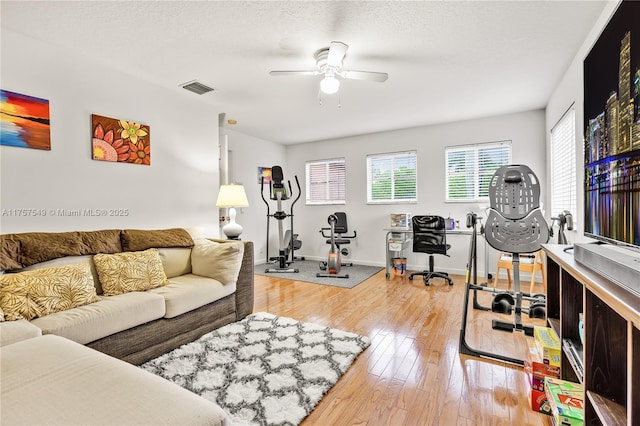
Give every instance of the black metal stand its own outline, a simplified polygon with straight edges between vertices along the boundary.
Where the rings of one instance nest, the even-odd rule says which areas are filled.
[[[477,252],[476,229],[477,221],[474,213],[468,213],[473,216],[472,219],[467,221],[469,227],[470,221],[473,230],[470,244],[465,283],[465,295],[463,305],[463,310],[462,319],[459,342],[459,353],[482,358],[497,360],[520,366],[524,365],[524,361],[522,360],[495,353],[483,351],[473,348],[466,342],[466,332],[469,298],[469,291],[474,290],[474,305],[476,296],[475,292],[483,287],[471,283],[472,275],[475,284],[477,282]]]

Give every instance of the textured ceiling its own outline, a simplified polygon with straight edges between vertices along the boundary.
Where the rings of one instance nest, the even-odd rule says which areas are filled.
[[[330,1],[255,2],[241,1],[1,1],[2,27],[62,47],[212,105],[236,121],[235,130],[271,141],[289,144],[523,111],[543,107],[603,9],[605,1]],[[313,53],[335,39],[350,45],[343,66],[350,69],[387,72],[390,78],[384,83],[343,80],[338,95],[319,97],[319,77],[271,77],[269,70],[313,69]],[[196,79],[217,89],[201,96],[185,91],[178,85]]]

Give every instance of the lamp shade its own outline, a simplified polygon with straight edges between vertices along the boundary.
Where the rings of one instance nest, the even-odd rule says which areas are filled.
[[[216,207],[228,208],[231,207],[248,207],[249,205],[247,197],[243,185],[233,184],[226,185],[221,185],[220,188],[216,204]]]

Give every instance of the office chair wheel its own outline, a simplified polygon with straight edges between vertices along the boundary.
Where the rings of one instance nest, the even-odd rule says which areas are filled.
[[[423,279],[425,286],[430,286],[429,279],[426,277],[423,278]]]
[[[413,275],[409,275],[408,279],[411,281],[413,281]]]

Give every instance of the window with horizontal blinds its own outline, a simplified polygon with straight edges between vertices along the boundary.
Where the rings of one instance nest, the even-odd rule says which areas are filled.
[[[467,202],[482,201],[487,201],[489,195],[488,190],[490,181],[496,170],[500,167],[511,163],[511,140],[479,144],[447,147],[445,151],[446,163],[446,201],[463,201]]]
[[[561,213],[565,210],[571,212],[575,222],[577,217],[576,210],[576,143],[575,110],[573,105],[562,117],[551,130],[550,139],[551,195],[550,205],[551,211],[549,212],[551,216],[555,216]]]
[[[344,158],[337,158],[339,159],[322,160],[306,162],[306,205],[312,205],[335,204],[344,204],[346,201],[346,167]]]
[[[367,202],[372,204],[377,203],[408,203],[417,201],[417,155],[415,150],[408,152],[403,152],[369,155],[367,157]]]

